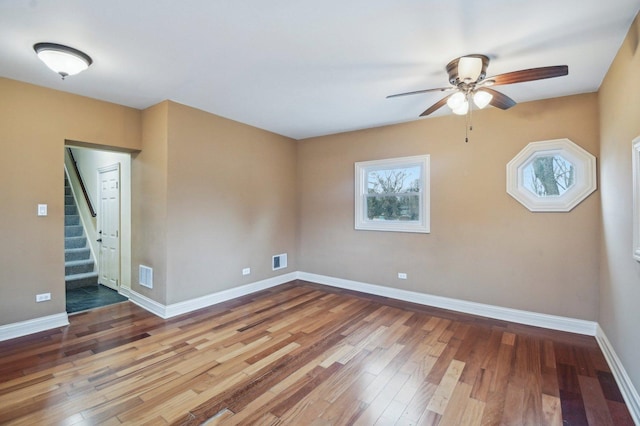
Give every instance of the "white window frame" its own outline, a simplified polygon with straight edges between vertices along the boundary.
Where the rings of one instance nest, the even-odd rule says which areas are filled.
[[[425,155],[359,162],[355,162],[355,230],[361,230],[424,233],[430,233],[430,155]],[[367,216],[367,200],[368,186],[367,177],[368,173],[377,169],[388,169],[414,167],[418,165],[421,169],[419,200],[419,221],[388,221],[370,220]]]
[[[640,261],[640,135],[632,141],[632,158],[633,192],[633,248],[632,255],[635,260]]]
[[[592,193],[597,188],[596,177],[596,160],[594,156],[567,138],[545,141],[531,142],[508,163],[506,168],[507,174],[507,192],[524,206],[533,212],[569,212]],[[554,156],[559,155],[573,164],[575,171],[575,183],[560,196],[539,197],[524,186],[524,170],[536,157],[545,156]]]

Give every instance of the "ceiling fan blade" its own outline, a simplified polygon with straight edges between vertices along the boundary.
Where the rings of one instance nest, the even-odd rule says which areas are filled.
[[[493,96],[489,104],[500,109],[506,110],[516,105],[515,101],[502,93],[492,89],[486,87],[481,89],[481,90],[489,93]]]
[[[558,66],[553,66],[534,68],[505,73],[485,79],[488,81],[494,81],[493,85],[503,85],[538,80],[557,77],[568,75],[568,65],[562,65]]]
[[[387,96],[386,99],[392,98],[411,95],[419,94],[423,93],[434,92],[438,91],[442,92],[455,89],[455,87],[448,87],[444,88],[439,88],[427,89],[409,92],[396,94]]]
[[[423,117],[428,115],[434,112],[446,104],[448,99],[454,94],[450,94],[437,102],[430,107],[421,114],[420,113],[420,117]]]

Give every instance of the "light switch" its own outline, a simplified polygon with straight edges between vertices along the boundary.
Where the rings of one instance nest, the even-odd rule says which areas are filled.
[[[38,216],[47,216],[47,204],[38,204]]]

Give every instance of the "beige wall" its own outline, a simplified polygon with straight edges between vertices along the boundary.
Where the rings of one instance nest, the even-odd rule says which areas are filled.
[[[166,266],[167,262],[167,170],[168,114],[169,102],[166,101],[142,111],[142,151],[132,155],[132,266],[131,289],[162,304],[166,304],[167,282]],[[138,268],[140,264],[153,268],[153,289],[139,286]]]
[[[307,272],[483,303],[590,320],[597,320],[599,219],[599,195],[597,191],[568,213],[532,213],[506,193],[506,164],[529,142],[567,137],[594,155],[598,154],[598,111],[596,94],[575,96],[521,104],[508,111],[492,109],[473,114],[474,127],[469,143],[464,143],[464,118],[453,116],[427,119],[403,124],[299,141],[298,171],[300,206],[300,226],[299,269]],[[431,159],[431,234],[354,231],[354,162],[430,153]],[[398,280],[398,272],[408,273],[408,280]]]
[[[167,101],[141,111],[0,78],[0,140],[3,150],[0,163],[4,184],[1,189],[0,254],[0,326],[64,312],[63,169],[65,140],[84,146],[132,151],[131,178],[132,253],[123,270],[131,267],[131,289],[163,304],[174,303],[296,270],[296,142],[290,139]],[[154,289],[146,289],[138,284],[138,264],[154,267]],[[289,269],[274,272],[270,268],[271,255],[289,253]],[[36,217],[37,203],[49,204],[49,217]],[[52,292],[51,302],[35,304],[35,294]],[[251,275],[242,276],[241,269],[251,267]]]
[[[632,140],[640,135],[640,79],[640,59],[639,44],[640,23],[637,17],[605,78],[599,92],[600,118],[601,157],[602,229],[599,322],[625,367],[636,388],[640,390],[640,365],[638,361],[640,350],[640,310],[638,306],[640,299],[640,263],[632,259],[632,158],[631,154]]]
[[[167,277],[169,284],[166,303],[175,303],[297,270],[295,255],[296,249],[296,141],[176,103],[169,103],[169,117],[167,201]],[[275,272],[271,270],[271,256],[286,252],[289,256],[289,268]],[[251,267],[251,275],[243,276],[241,272],[244,267]]]
[[[64,312],[64,204],[63,173],[65,139],[90,142],[96,144],[131,149],[140,149],[140,111],[6,79],[0,78],[0,178],[3,183],[0,189],[0,326],[21,321]],[[35,212],[38,203],[48,203],[49,216],[39,218]],[[52,301],[35,304],[35,294],[47,292],[52,294]]]

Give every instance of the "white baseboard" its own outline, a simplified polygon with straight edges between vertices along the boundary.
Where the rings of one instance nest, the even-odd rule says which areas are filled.
[[[596,339],[605,357],[630,412],[635,424],[640,425],[640,397],[625,369],[614,349],[601,327],[598,324],[596,336]]]
[[[302,272],[298,272],[298,279],[345,289],[367,293],[420,304],[496,319],[534,326],[586,335],[595,336],[597,323],[596,322],[526,311],[466,301],[376,285],[321,275]]]
[[[7,340],[55,328],[69,325],[68,316],[66,312],[64,313],[56,314],[19,322],[0,326],[0,341]]]
[[[166,306],[147,297],[129,288],[120,288],[120,293],[128,298],[132,302],[146,310],[164,319],[167,319],[166,312]]]
[[[255,282],[238,287],[225,290],[200,297],[168,305],[163,305],[132,290],[128,289],[121,292],[130,299],[134,303],[162,318],[166,319],[203,308],[266,289],[292,281],[297,278],[297,272],[290,273]]]

